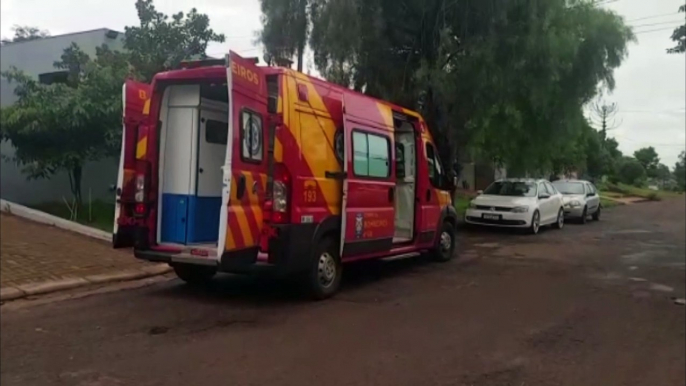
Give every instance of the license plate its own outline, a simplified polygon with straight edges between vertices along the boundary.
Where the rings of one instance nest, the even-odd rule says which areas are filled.
[[[500,220],[501,216],[496,214],[483,214],[483,219],[490,220]]]

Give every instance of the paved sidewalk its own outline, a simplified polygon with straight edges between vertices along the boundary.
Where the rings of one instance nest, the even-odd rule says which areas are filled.
[[[150,269],[152,265],[135,259],[130,250],[115,250],[107,243],[64,230],[30,221],[12,215],[0,214],[0,288],[12,287],[71,279],[77,279],[101,275],[108,275],[120,272]]]

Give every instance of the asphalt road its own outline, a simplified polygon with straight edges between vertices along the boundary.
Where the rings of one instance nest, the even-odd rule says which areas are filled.
[[[686,310],[671,299],[685,297],[685,208],[683,200],[620,207],[606,211],[601,222],[584,225],[568,224],[562,231],[544,230],[538,237],[490,231],[463,231],[460,235],[460,259],[441,265],[418,259],[349,267],[341,294],[333,299],[315,303],[306,301],[288,285],[263,278],[221,277],[211,289],[193,290],[172,279],[149,286],[60,301],[8,303],[1,308],[1,385],[51,385],[108,386],[119,385],[300,385],[463,385],[467,386],[592,385],[681,385],[685,384],[686,348]]]

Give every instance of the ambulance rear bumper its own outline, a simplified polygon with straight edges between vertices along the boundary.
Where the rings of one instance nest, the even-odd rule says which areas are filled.
[[[269,253],[266,261],[258,260],[259,247],[252,247],[239,250],[224,252],[220,259],[216,258],[216,252],[210,252],[205,256],[194,255],[192,247],[176,250],[151,247],[147,242],[147,230],[139,229],[137,233],[137,242],[134,248],[134,254],[136,258],[152,262],[160,262],[172,265],[177,264],[192,264],[216,266],[219,272],[236,273],[250,273],[270,270],[280,274],[289,274],[301,272],[308,268],[310,255],[317,224],[290,224],[273,226],[275,235],[268,242]]]

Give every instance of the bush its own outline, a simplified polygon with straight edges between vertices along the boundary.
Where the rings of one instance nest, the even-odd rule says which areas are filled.
[[[621,182],[631,185],[638,186],[642,185],[646,178],[646,171],[639,161],[633,158],[625,157],[621,162],[617,170],[617,176]]]
[[[656,192],[652,192],[647,195],[646,194],[646,199],[650,200],[651,201],[660,201],[661,199],[661,198]]]

